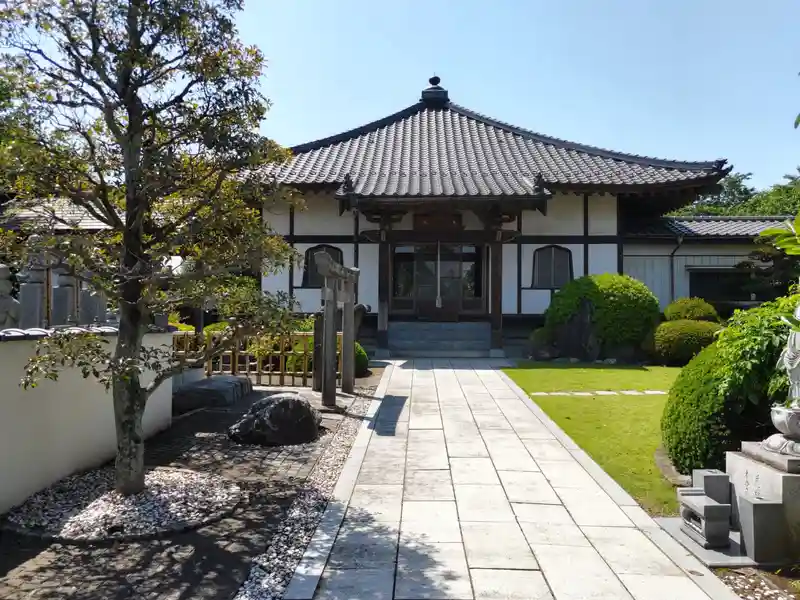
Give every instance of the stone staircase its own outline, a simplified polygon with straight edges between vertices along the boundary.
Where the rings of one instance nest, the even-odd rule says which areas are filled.
[[[459,358],[481,358],[490,356],[491,338],[491,330],[489,322],[456,322],[452,323],[436,322],[398,322],[389,322],[388,337],[389,351],[393,357],[418,358],[428,357]]]

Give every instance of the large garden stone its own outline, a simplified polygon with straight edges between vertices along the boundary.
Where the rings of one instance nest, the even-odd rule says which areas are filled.
[[[255,402],[243,417],[228,429],[229,436],[238,443],[264,445],[269,446],[302,444],[318,439],[321,417],[317,410],[297,392],[290,392],[276,394]]]
[[[589,362],[596,360],[600,357],[601,349],[592,323],[594,310],[591,302],[585,299],[580,304],[578,311],[570,318],[568,322],[560,326],[556,334],[556,345],[562,356],[574,356]]]

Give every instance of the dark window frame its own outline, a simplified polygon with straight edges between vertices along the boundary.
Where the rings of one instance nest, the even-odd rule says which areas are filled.
[[[328,253],[334,261],[341,265],[343,264],[343,253],[340,248],[327,244],[318,244],[306,250],[304,256],[304,264],[302,281],[300,288],[305,289],[321,289],[324,285],[324,278],[316,270],[314,263],[314,254],[320,251],[324,251]],[[315,281],[314,278],[319,278],[319,281]],[[309,269],[314,269],[313,272]]]
[[[531,286],[526,289],[549,290],[557,290],[574,279],[574,265],[572,253],[570,249],[560,245],[555,244],[551,244],[534,249],[533,254],[531,280]],[[551,279],[548,285],[537,284],[537,267],[543,259],[544,252],[551,251]],[[556,285],[556,274],[555,263],[557,251],[566,254],[569,266],[568,273],[568,278],[560,285]]]

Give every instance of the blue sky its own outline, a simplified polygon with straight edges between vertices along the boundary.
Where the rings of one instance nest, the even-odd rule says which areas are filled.
[[[244,41],[259,45],[269,62],[263,89],[274,105],[262,130],[283,145],[293,145],[334,134],[385,116],[416,102],[429,77],[436,72],[455,103],[504,121],[543,133],[625,152],[686,160],[728,158],[738,171],[753,172],[753,183],[762,188],[776,182],[800,164],[800,131],[792,127],[800,105],[800,36],[796,35],[800,4],[795,0],[400,0],[249,0],[238,24]]]

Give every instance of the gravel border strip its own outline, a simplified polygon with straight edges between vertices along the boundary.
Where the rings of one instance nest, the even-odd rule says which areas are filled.
[[[337,429],[306,482],[308,488],[299,494],[290,507],[280,530],[276,532],[264,554],[254,558],[249,576],[240,588],[233,600],[276,600],[294,598],[312,598],[315,591],[342,520],[372,432],[372,421],[379,408],[381,400],[386,391],[393,367],[391,363],[386,367],[378,387],[373,394],[363,394]]]
[[[51,542],[74,546],[80,546],[95,545],[99,543],[109,543],[154,540],[159,540],[215,523],[231,515],[246,497],[246,493],[235,483],[220,476],[214,476],[238,489],[239,493],[236,500],[207,514],[204,518],[167,525],[157,531],[127,534],[109,534],[101,536],[77,537],[63,536],[49,533],[43,530],[20,526],[9,519],[8,514],[3,516],[0,526],[0,530],[26,537]],[[158,470],[167,471],[195,472],[191,470],[164,466],[158,466]],[[98,469],[89,469],[80,473],[90,472]]]

